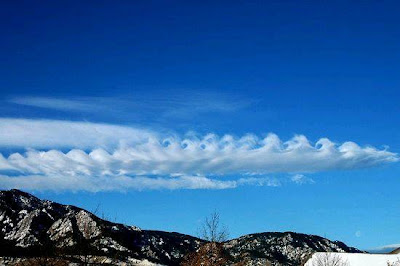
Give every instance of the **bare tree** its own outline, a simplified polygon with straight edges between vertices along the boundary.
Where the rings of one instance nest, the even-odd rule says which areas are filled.
[[[227,240],[229,235],[227,228],[220,223],[220,217],[218,212],[214,211],[210,216],[205,219],[203,223],[199,229],[199,237],[203,239],[208,242],[203,245],[195,252],[188,254],[184,259],[181,265],[186,266],[220,266],[227,265],[228,261],[228,256],[225,251],[223,246],[223,242]]]
[[[397,260],[393,262],[387,262],[387,266],[400,266],[400,260],[398,257]]]
[[[227,240],[229,236],[229,234],[228,230],[226,226],[220,224],[220,216],[218,212],[214,211],[210,216],[205,219],[199,230],[200,232],[200,238],[212,243],[219,243],[223,242]]]
[[[336,253],[326,252],[322,253],[318,253],[313,256],[312,261],[312,266],[347,266],[349,265],[347,261],[341,258],[341,256]]]

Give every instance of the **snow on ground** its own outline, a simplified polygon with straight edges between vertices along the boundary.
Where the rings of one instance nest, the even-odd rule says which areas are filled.
[[[156,264],[151,262],[146,259],[142,260],[131,259],[127,261],[130,263],[134,263],[130,265],[146,266],[165,266],[161,264]]]
[[[334,265],[353,266],[384,266],[392,265],[400,265],[400,263],[398,264],[395,262],[400,262],[400,254],[394,254],[396,255],[388,254],[371,254],[349,253],[335,253],[323,252],[319,252],[314,254],[306,263],[305,266],[317,266],[322,265],[317,262],[323,260],[336,261],[340,261],[340,263]],[[321,264],[324,265],[332,265],[330,264]]]

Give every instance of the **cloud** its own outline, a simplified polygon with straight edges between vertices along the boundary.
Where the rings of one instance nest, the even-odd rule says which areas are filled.
[[[43,97],[19,97],[17,98],[12,98],[7,101],[13,103],[20,105],[58,110],[71,111],[92,112],[100,110],[105,107],[94,103],[90,98],[70,99],[55,98]]]
[[[0,118],[0,146],[7,147],[34,148],[67,148],[78,147],[83,149],[99,147],[115,147],[120,145],[141,142],[151,137],[157,137],[155,133],[143,129],[98,123],[78,122],[55,120],[38,120],[20,119]]]
[[[203,91],[192,92],[182,91],[163,91],[158,93],[147,94],[144,92],[139,95],[119,97],[78,97],[66,98],[44,97],[36,97],[26,96],[10,98],[6,101],[9,103],[37,108],[50,109],[61,111],[91,114],[99,113],[108,115],[113,114],[121,115],[150,116],[184,118],[191,118],[193,115],[212,112],[218,112],[222,113],[233,112],[250,106],[255,101],[227,94]]]
[[[313,184],[316,182],[313,179],[306,176],[302,174],[297,174],[291,177],[291,181],[295,183],[300,185],[305,184]]]
[[[183,189],[211,189],[216,190],[236,188],[240,186],[280,186],[279,182],[273,179],[269,179],[265,178],[261,180],[257,180],[250,178],[242,178],[238,180],[220,180],[212,179],[202,176],[181,176],[159,177],[153,178],[142,176],[133,177],[125,176],[103,176],[71,175],[51,176],[35,175],[12,177],[10,176],[0,175],[0,184],[3,189],[10,189],[14,188],[28,190],[40,191],[44,190],[59,191],[65,190],[74,191],[88,191],[92,192],[107,191],[126,191],[131,189],[138,190],[159,190],[166,189],[170,190]]]
[[[287,141],[282,141],[276,134],[269,134],[263,138],[250,134],[240,137],[228,135],[219,136],[214,134],[200,136],[193,134],[182,136],[168,134],[132,127],[68,121],[8,119],[0,119],[0,146],[23,148],[27,148],[26,152],[15,152],[6,157],[0,154],[0,186],[40,186],[57,185],[66,189],[79,187],[85,187],[89,190],[93,190],[93,186],[98,186],[102,190],[123,188],[142,189],[151,189],[166,188],[171,189],[232,188],[243,185],[277,186],[279,182],[263,177],[272,173],[298,173],[291,178],[293,182],[301,184],[313,182],[302,173],[336,170],[345,170],[370,167],[399,161],[398,154],[389,151],[368,146],[362,147],[353,142],[334,143],[325,137],[312,144],[304,135],[297,135]],[[235,176],[236,180],[227,180],[226,176]]]

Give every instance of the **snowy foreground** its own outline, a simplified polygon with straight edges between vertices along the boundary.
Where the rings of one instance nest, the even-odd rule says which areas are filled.
[[[346,253],[329,253],[319,252],[314,254],[306,263],[305,266],[333,265],[348,266],[386,266],[390,265],[396,266],[400,266],[400,254],[368,254]],[[324,261],[330,261],[330,263],[320,263]]]

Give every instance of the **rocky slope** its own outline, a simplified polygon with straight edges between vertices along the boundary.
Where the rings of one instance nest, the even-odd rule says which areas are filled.
[[[265,232],[267,233],[262,233],[246,235],[236,239],[231,240],[225,243],[225,248],[233,258],[234,261],[250,261],[249,265],[265,265],[265,262],[268,261],[275,265],[298,265],[303,261],[304,261],[313,253],[317,251],[342,252],[358,253],[362,251],[347,246],[343,243],[338,241],[333,241],[314,235],[309,235],[291,232]]]
[[[114,223],[104,220],[85,210],[72,206],[60,204],[45,200],[41,200],[27,193],[17,190],[0,191],[0,256],[45,256],[55,254],[94,255],[120,259],[125,258],[144,260],[165,265],[178,265],[185,255],[198,249],[204,242],[198,238],[178,233],[157,231],[142,230],[137,227]],[[246,261],[248,265],[264,265],[267,260],[274,265],[297,265],[299,260],[311,253],[317,251],[360,252],[359,250],[351,248],[340,242],[335,242],[316,236],[288,232],[286,233],[265,233],[248,235],[225,242],[224,247],[229,255],[232,262]]]
[[[80,254],[91,254],[106,255],[112,257],[131,257],[141,259],[146,259],[163,264],[176,265],[185,254],[194,250],[201,244],[201,239],[177,233],[142,230],[134,226],[128,226],[121,224],[113,223],[103,220],[89,212],[73,206],[59,204],[49,201],[39,199],[29,194],[16,190],[0,191],[0,256],[33,255],[45,255],[53,253]]]

